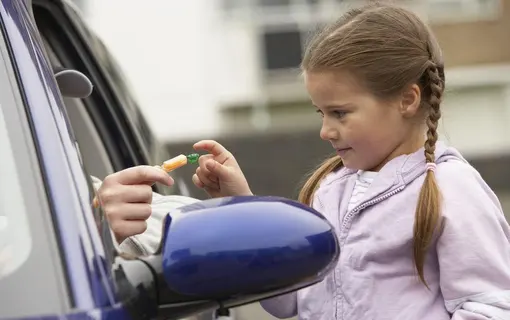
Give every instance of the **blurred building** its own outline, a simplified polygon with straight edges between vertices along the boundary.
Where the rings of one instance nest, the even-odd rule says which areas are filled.
[[[257,130],[277,132],[292,130],[316,129],[318,124],[313,117],[309,117],[309,103],[297,68],[306,40],[317,26],[335,19],[342,11],[364,1],[306,0],[274,0],[258,1],[224,0],[218,10],[218,28],[220,45],[212,50],[217,52],[214,60],[217,98],[216,107],[221,114],[222,125],[218,133],[238,132],[249,134]],[[508,89],[510,82],[510,44],[507,40],[510,28],[510,9],[502,3],[510,5],[510,1],[488,0],[422,0],[418,1],[400,1],[405,5],[414,10],[431,23],[443,49],[447,68],[447,95],[444,110],[444,128],[449,140],[467,154],[488,154],[510,149],[510,136],[504,134],[510,120]]]

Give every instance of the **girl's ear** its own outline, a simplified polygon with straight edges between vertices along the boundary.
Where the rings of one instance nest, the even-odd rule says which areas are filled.
[[[421,90],[417,84],[412,84],[402,93],[400,105],[400,112],[404,118],[412,118],[417,115],[420,108],[421,96]]]

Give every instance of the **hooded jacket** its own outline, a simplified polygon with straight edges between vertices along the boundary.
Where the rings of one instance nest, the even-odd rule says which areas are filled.
[[[336,228],[341,249],[337,267],[320,283],[299,291],[260,302],[264,309],[278,318],[286,318],[298,315],[300,320],[485,320],[491,319],[510,320],[510,230],[497,197],[474,168],[454,149],[438,141],[435,154],[437,166],[435,174],[442,197],[442,228],[429,248],[424,267],[424,277],[429,288],[419,281],[413,259],[413,228],[418,197],[425,178],[426,168],[423,148],[413,154],[400,156],[390,161],[380,170],[358,205],[348,212],[347,207],[357,176],[356,171],[344,167],[326,176],[313,198],[313,207],[323,214]]]

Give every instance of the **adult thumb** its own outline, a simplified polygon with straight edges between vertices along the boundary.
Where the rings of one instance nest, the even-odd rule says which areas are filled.
[[[229,178],[230,172],[229,168],[220,163],[212,159],[207,161],[205,165],[208,170],[213,174],[217,176],[218,178],[223,180]]]

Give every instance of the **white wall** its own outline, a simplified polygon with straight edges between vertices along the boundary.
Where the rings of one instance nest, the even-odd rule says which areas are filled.
[[[484,88],[470,88],[469,90],[453,91],[448,93],[442,110],[442,120],[440,125],[442,137],[461,150],[465,156],[497,154],[503,151],[510,152],[510,137],[508,134],[510,131],[510,113],[509,102],[506,92],[509,90],[504,87],[486,87]]]
[[[442,109],[443,119],[440,125],[442,136],[453,145],[460,149],[467,156],[476,156],[505,153],[510,154],[510,65],[487,65],[484,66],[446,70],[446,85],[447,91],[445,95],[444,105]]]
[[[146,115],[156,134],[162,138],[171,137],[175,140],[201,134],[213,134],[217,129],[217,116],[214,100],[216,90],[211,84],[214,59],[208,54],[215,45],[215,38],[213,32],[213,1],[194,0],[178,1],[153,0],[141,2],[137,0],[96,0],[91,3],[90,24],[101,36],[117,58],[129,78]]]
[[[160,139],[173,141],[198,137],[215,136],[221,132],[219,117],[221,106],[227,104],[244,104],[253,102],[259,93],[258,76],[258,49],[253,28],[248,24],[238,20],[225,23],[225,17],[218,8],[218,0],[193,0],[179,1],[149,0],[142,6],[138,0],[91,0],[89,22],[117,58],[133,87],[151,126]]]

